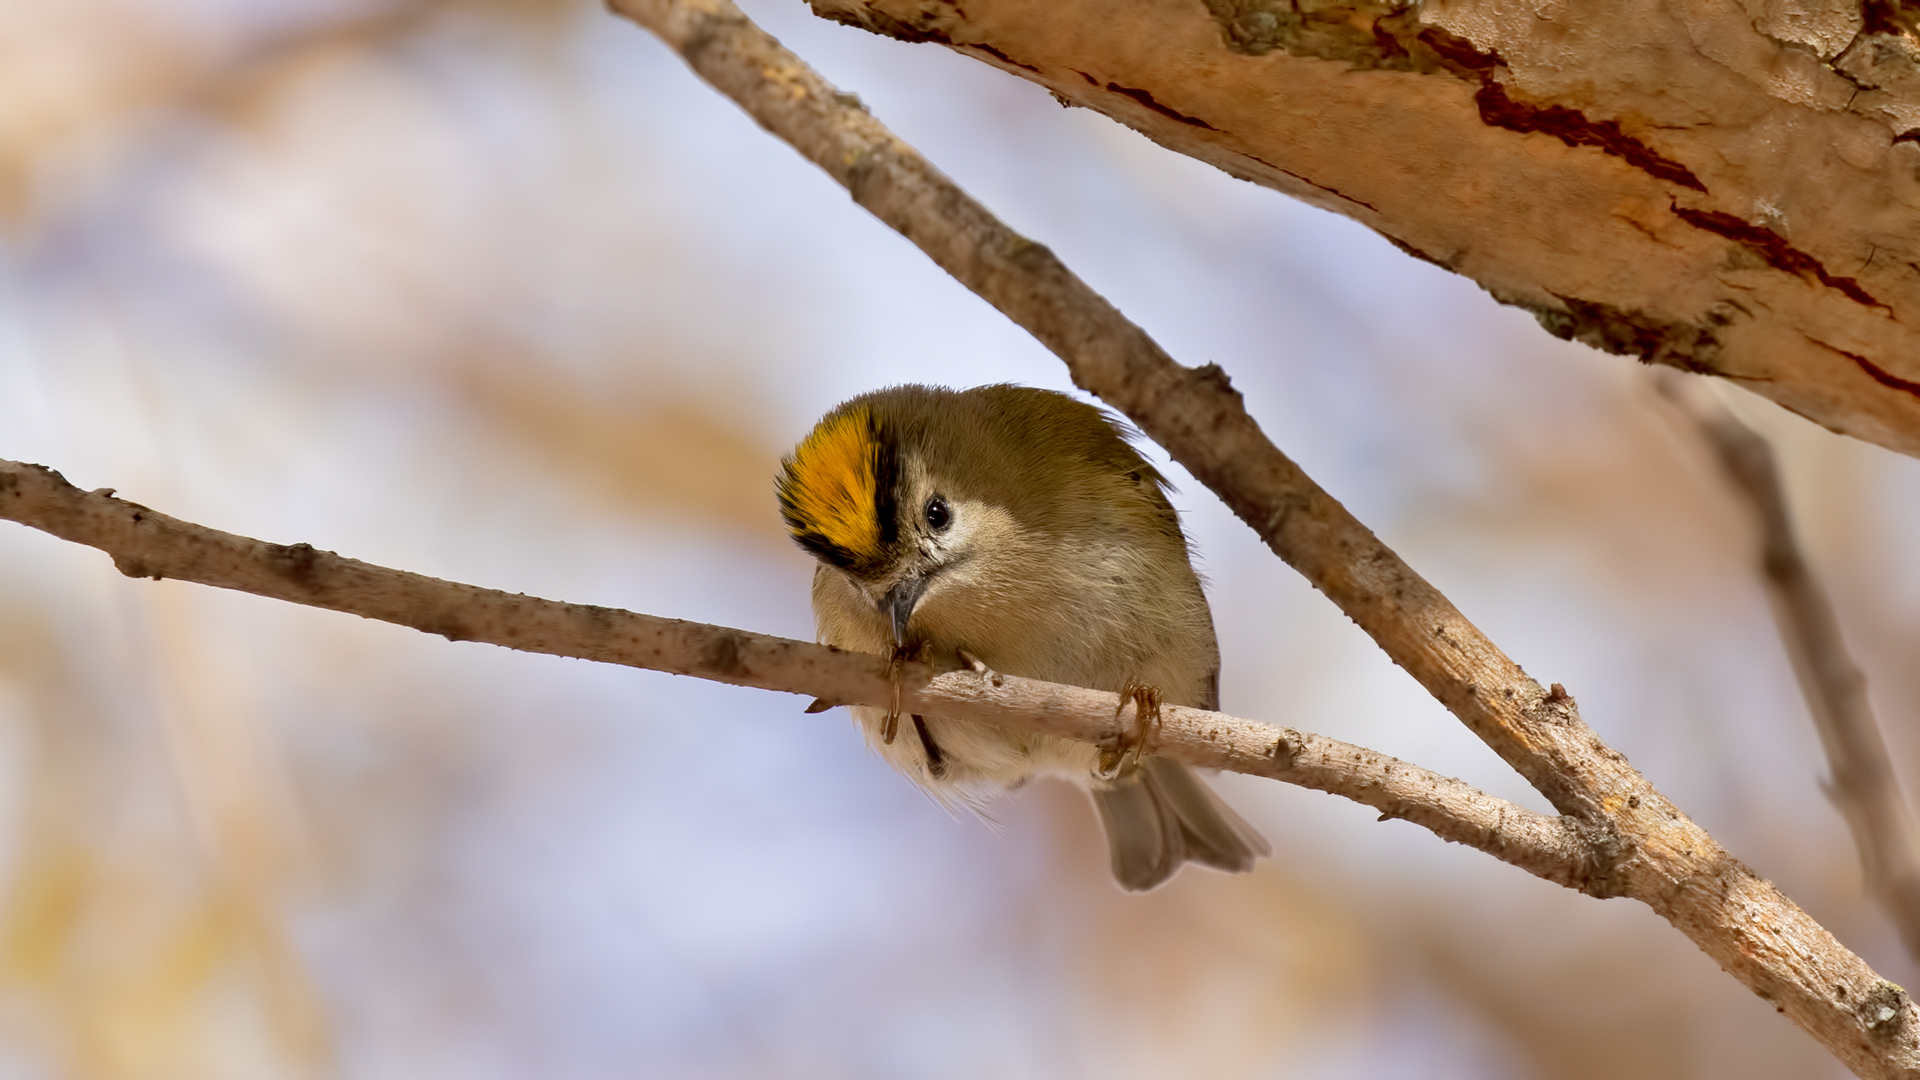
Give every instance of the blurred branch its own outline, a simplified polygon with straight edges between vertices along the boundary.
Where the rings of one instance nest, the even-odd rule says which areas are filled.
[[[46,467],[0,461],[0,516],[106,552],[126,576],[185,580],[402,625],[448,638],[691,676],[725,683],[814,696],[825,702],[901,708],[1113,745],[1134,731],[1116,694],[946,665],[890,664],[887,658],[729,628],[511,594],[368,564],[302,545],[271,544],[181,521],[102,491],[83,492]],[[1594,840],[1580,822],[1538,814],[1416,766],[1323,736],[1192,708],[1163,706],[1153,751],[1195,765],[1263,776],[1345,797],[1484,852],[1558,884],[1590,891]]]
[[[1544,689],[1263,435],[1218,367],[1184,368],[1042,246],[1014,232],[865,111],[855,96],[838,91],[725,0],[611,0],[613,9],[653,31],[704,79],[848,189],[853,198],[1061,357],[1077,384],[1122,411],[1208,487],[1565,815],[1592,830],[1591,875],[1580,887],[1596,895],[1631,895],[1652,907],[1749,988],[1776,1006],[1862,1076],[1920,1076],[1920,1009],[1766,881],[1731,857],[1583,723],[1565,691]]]
[[[1867,696],[1865,679],[1847,649],[1828,597],[1800,550],[1770,443],[1744,423],[1700,381],[1671,371],[1656,371],[1655,385],[1703,435],[1738,497],[1754,517],[1761,544],[1760,573],[1770,599],[1780,633],[1824,747],[1832,775],[1827,792],[1849,824],[1861,857],[1869,890],[1894,921],[1910,953],[1920,959],[1920,835],[1898,781]]]

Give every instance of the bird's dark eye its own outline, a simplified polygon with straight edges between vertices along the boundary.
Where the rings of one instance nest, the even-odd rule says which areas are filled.
[[[929,499],[924,510],[924,516],[928,526],[935,532],[943,532],[948,528],[951,522],[951,513],[947,504],[940,496],[936,495]]]

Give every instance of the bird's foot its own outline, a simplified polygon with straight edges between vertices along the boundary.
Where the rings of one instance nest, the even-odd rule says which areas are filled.
[[[1130,678],[1123,687],[1115,714],[1117,720],[1130,702],[1134,705],[1134,724],[1132,732],[1122,731],[1116,735],[1111,746],[1101,746],[1096,775],[1103,780],[1116,780],[1129,776],[1138,769],[1141,761],[1152,749],[1152,745],[1158,738],[1161,719],[1162,694],[1157,687],[1140,683]]]
[[[890,679],[893,691],[893,701],[884,718],[881,732],[883,744],[892,745],[897,735],[902,703],[902,683],[905,665],[919,658],[925,647],[925,642],[917,642],[909,645],[893,645],[888,648],[887,659]]]

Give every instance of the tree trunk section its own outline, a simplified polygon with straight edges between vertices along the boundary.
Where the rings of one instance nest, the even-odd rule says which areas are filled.
[[[1446,0],[1417,5],[1269,0],[845,0],[811,0],[816,14],[904,40],[938,42],[1044,86],[1067,103],[1096,109],[1176,151],[1367,224],[1406,252],[1472,278],[1499,301],[1528,309],[1550,333],[1642,360],[1725,377],[1836,431],[1920,457],[1920,53],[1909,13],[1892,0],[1707,2]]]

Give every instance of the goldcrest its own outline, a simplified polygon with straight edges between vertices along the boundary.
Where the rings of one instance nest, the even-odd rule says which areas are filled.
[[[831,410],[785,460],[776,485],[783,517],[795,541],[818,559],[811,598],[821,642],[878,654],[959,655],[1004,673],[1132,695],[1143,712],[1155,700],[1210,709],[1217,707],[1218,651],[1209,609],[1163,477],[1126,441],[1124,430],[1105,412],[1060,393],[1004,384],[964,391],[907,384],[859,396]],[[1106,751],[1081,742],[931,715],[903,717],[863,705],[851,709],[869,744],[886,761],[946,804],[974,804],[1038,775],[1059,776],[1090,791],[1107,834],[1114,878],[1128,890],[1151,890],[1188,860],[1238,873],[1270,851],[1263,838],[1178,761]]]

